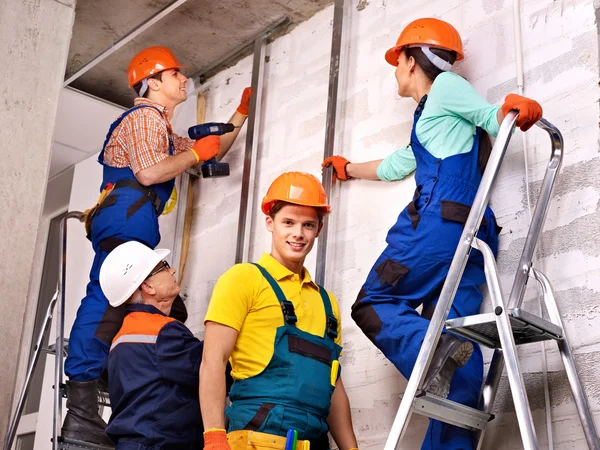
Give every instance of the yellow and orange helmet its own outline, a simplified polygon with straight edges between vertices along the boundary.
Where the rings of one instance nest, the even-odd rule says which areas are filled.
[[[286,172],[276,178],[272,183],[262,201],[262,210],[264,214],[268,215],[274,203],[280,201],[299,205],[315,207],[325,212],[329,212],[332,208],[328,203],[325,190],[320,181],[314,176],[310,174],[301,172]]]
[[[439,19],[431,18],[422,18],[409,23],[400,34],[395,46],[386,51],[385,58],[388,63],[394,66],[398,66],[398,58],[402,49],[409,46],[423,45],[457,52],[457,61],[464,59],[462,40],[457,30],[449,23]]]
[[[129,86],[132,87],[144,79],[156,74],[162,71],[170,69],[188,68],[190,66],[185,66],[180,64],[175,56],[168,48],[161,46],[154,46],[145,49],[136,54],[130,61],[128,66],[127,73]]]

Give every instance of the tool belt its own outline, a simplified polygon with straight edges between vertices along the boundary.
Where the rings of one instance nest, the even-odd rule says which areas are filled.
[[[228,443],[232,450],[246,450],[250,449],[255,450],[285,450],[286,446],[286,438],[279,436],[255,431],[243,430],[239,430],[228,433],[227,436]],[[311,446],[309,441],[297,440],[295,449],[300,450],[310,450]]]
[[[150,202],[153,206],[157,214],[160,215],[162,205],[162,201],[154,189],[145,186],[134,179],[123,179],[114,183],[108,183],[102,191],[95,206],[85,211],[83,215],[82,221],[85,222],[86,235],[91,241],[91,224],[93,219],[98,212],[107,207],[113,206],[117,202],[118,194],[110,195],[114,190],[127,187],[140,191],[142,195],[128,207],[126,218],[128,219],[143,206],[146,202]]]

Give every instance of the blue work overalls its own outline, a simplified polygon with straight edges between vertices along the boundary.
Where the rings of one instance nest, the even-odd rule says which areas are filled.
[[[424,96],[416,109],[411,136],[411,145],[416,161],[415,179],[417,186],[413,200],[400,214],[396,223],[388,232],[386,248],[373,266],[352,308],[352,317],[366,335],[398,369],[406,379],[410,377],[430,321],[414,309],[423,304],[423,312],[435,307],[482,176],[479,164],[479,147],[481,131],[478,127],[471,151],[440,159],[435,157],[420,143],[416,133],[416,127],[428,96]],[[472,250],[449,314],[449,318],[478,314],[482,300],[481,285],[485,283],[482,253]],[[482,383],[483,361],[480,348],[476,345],[472,356],[465,366],[457,369],[451,383],[449,399],[476,408]],[[422,449],[472,449],[471,432],[432,420],[429,427]],[[486,242],[496,255],[498,244],[498,228],[492,211],[488,206],[477,236]]]
[[[293,305],[285,296],[275,279],[261,266],[255,264],[272,287],[282,308],[285,324],[277,329],[274,344],[274,353],[269,363],[260,374],[241,380],[235,380],[230,395],[232,403],[226,412],[229,421],[228,432],[243,430],[251,430],[285,437],[289,429],[298,430],[298,440],[311,440],[311,450],[321,450],[329,448],[327,439],[328,427],[326,420],[329,414],[331,399],[339,373],[332,374],[332,368],[338,367],[333,362],[338,360],[342,348],[333,341],[337,336],[337,320],[334,316],[329,298],[325,288],[318,286],[323,301],[326,317],[326,328],[323,338],[298,329],[295,325],[297,319]]]
[[[98,159],[99,163],[103,165],[103,179],[100,192],[110,183],[115,185],[115,189],[102,203],[92,220],[90,237],[95,254],[86,291],[86,296],[83,298],[70,334],[68,356],[65,362],[65,372],[71,381],[85,381],[97,379],[103,370],[112,340],[120,328],[126,312],[125,306],[118,308],[109,307],[108,301],[102,292],[99,282],[100,267],[110,251],[123,242],[136,240],[154,249],[160,240],[158,218],[170,196],[175,179],[148,187],[140,185],[130,167],[122,168],[110,167],[104,163],[104,151],[113,132],[125,117],[132,112],[143,107],[158,109],[147,105],[139,105],[127,111],[111,125]],[[174,150],[171,136],[169,136],[169,154],[172,155]]]

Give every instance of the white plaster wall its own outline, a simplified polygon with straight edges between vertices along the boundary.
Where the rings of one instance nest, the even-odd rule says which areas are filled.
[[[595,417],[600,426],[600,388],[595,375],[600,359],[600,330],[594,326],[600,310],[597,296],[600,265],[598,237],[600,186],[598,174],[598,65],[597,26],[593,0],[528,0],[522,6],[526,94],[542,102],[545,117],[561,129],[566,145],[564,164],[538,253],[540,268],[552,279]],[[356,162],[381,158],[408,142],[414,106],[413,100],[397,98],[393,69],[383,59],[384,50],[393,45],[401,28],[414,18],[437,15],[457,26],[465,41],[466,60],[456,68],[492,103],[501,103],[505,95],[516,90],[512,12],[512,2],[505,0],[460,0],[400,2],[374,0],[349,3],[342,61],[337,152]],[[333,189],[327,287],[337,295],[342,310],[344,341],[344,379],[351,401],[354,424],[361,448],[382,449],[406,382],[350,319],[350,308],[373,262],[385,246],[385,234],[413,193],[413,177],[397,183],[351,181]],[[266,47],[269,60],[266,66],[256,182],[251,254],[254,260],[271,248],[258,205],[270,182],[283,171],[298,170],[319,175],[323,149],[333,7],[328,8]],[[234,263],[245,128],[226,159],[231,165],[231,177],[196,181],[192,237],[183,288],[190,314],[187,324],[196,335],[203,336],[202,322],[215,280]],[[491,201],[503,230],[498,261],[503,290],[507,295],[527,230],[528,217],[522,133],[516,131]],[[556,449],[585,449],[582,432],[556,350],[548,351],[554,436]],[[227,120],[237,105],[243,88],[250,83],[252,64],[250,56],[202,85],[207,101],[207,120]],[[498,401],[498,418],[491,424],[484,449],[522,449],[511,400],[504,384]],[[547,449],[538,345],[520,351],[541,445]],[[69,266],[69,302],[77,302],[83,291],[92,255],[80,229],[69,243],[70,255],[81,255],[76,272]],[[549,156],[549,141],[538,129],[527,133],[530,189],[534,199]],[[82,208],[94,202],[98,183],[88,160],[76,167],[71,208]],[[402,449],[418,449],[428,420],[414,416]],[[525,307],[537,312],[536,291],[529,289]],[[192,107],[180,119],[193,124],[195,111]],[[315,251],[306,263],[314,271]]]

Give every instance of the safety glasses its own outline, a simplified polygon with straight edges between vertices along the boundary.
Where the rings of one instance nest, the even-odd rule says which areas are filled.
[[[164,260],[160,262],[158,267],[149,274],[146,279],[148,279],[155,275],[161,271],[166,269],[170,269],[170,266],[168,262]]]

